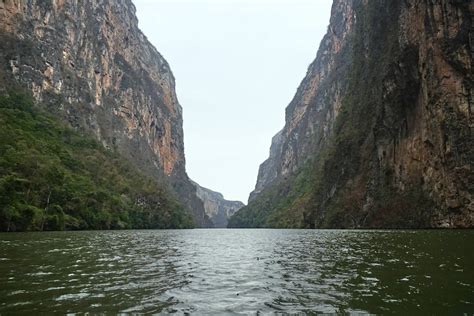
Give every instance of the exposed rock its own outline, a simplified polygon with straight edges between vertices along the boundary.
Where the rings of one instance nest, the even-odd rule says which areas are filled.
[[[49,105],[49,110],[68,121],[72,126],[93,135],[107,147],[114,148],[147,173],[152,175],[164,183],[172,185],[180,198],[193,212],[198,226],[209,226],[210,222],[205,214],[202,202],[195,196],[195,189],[186,175],[182,123],[182,109],[176,97],[174,77],[167,62],[149,42],[139,29],[134,6],[130,0],[93,0],[75,1],[53,0],[0,0],[0,91],[19,87],[28,89],[37,101]]]
[[[242,202],[238,201],[233,201],[225,200],[222,194],[205,188],[194,182],[193,183],[197,190],[197,196],[203,201],[206,214],[211,220],[215,228],[223,228],[227,227],[228,219],[236,212],[240,209],[245,206]]]
[[[283,131],[281,131],[272,138],[272,144],[270,150],[269,158],[260,166],[256,186],[254,191],[250,193],[249,202],[256,196],[268,185],[277,178],[279,174],[278,169],[279,165],[277,163],[280,156],[282,153],[283,136],[282,138]]]
[[[325,144],[329,136],[341,105],[341,94],[347,85],[342,75],[347,72],[350,56],[346,53],[347,49],[342,52],[344,41],[352,29],[355,18],[352,9],[352,1],[336,1],[333,5],[333,12],[327,34],[323,39],[315,61],[309,67],[305,78],[300,85],[294,98],[286,110],[286,123],[283,129],[273,138],[269,159],[262,164],[260,168],[255,191],[250,194],[251,199],[277,179],[287,176],[297,171],[310,158],[312,153]]]
[[[472,67],[474,52],[474,4],[470,1],[393,1],[335,0],[328,32],[322,41],[316,59],[311,65],[293,100],[286,110],[286,124],[278,137],[278,150],[272,150],[269,159],[261,166],[255,191],[251,195],[251,203],[241,211],[247,214],[261,214],[262,199],[271,200],[270,192],[293,192],[294,196],[285,195],[286,203],[265,204],[266,209],[274,207],[273,217],[291,217],[297,204],[303,211],[302,220],[307,227],[330,227],[343,226],[349,214],[342,206],[354,196],[361,196],[365,201],[356,226],[384,227],[394,225],[398,227],[470,227],[474,226],[473,199],[474,190],[473,95]],[[417,191],[433,205],[428,219],[415,225],[411,220],[419,218],[411,208],[425,207],[412,195]],[[300,192],[294,188],[296,179],[306,178],[306,188]],[[384,200],[384,192],[391,192],[391,200]],[[364,194],[354,194],[360,187]],[[412,200],[403,197],[412,196]]]

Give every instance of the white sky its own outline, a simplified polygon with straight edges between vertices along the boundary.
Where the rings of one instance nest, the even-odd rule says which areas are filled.
[[[201,185],[224,194],[226,199],[246,201],[255,184],[259,166],[268,156],[271,139],[284,125],[284,110],[293,97],[310,64],[314,59],[321,40],[326,32],[329,21],[332,0],[133,0],[137,10],[140,28],[169,63],[176,79],[177,94],[184,113],[184,135],[187,170],[190,177]]]

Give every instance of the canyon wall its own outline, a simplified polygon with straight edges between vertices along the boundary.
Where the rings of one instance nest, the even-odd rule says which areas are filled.
[[[269,159],[261,165],[255,190],[250,197],[249,205],[238,212],[230,221],[230,227],[470,227],[474,224],[474,212],[473,95],[472,67],[474,38],[473,21],[474,4],[469,1],[393,1],[335,0],[327,33],[321,43],[316,59],[311,65],[294,98],[286,110],[286,123],[283,129],[273,140]]]
[[[134,6],[130,0],[95,0],[75,1],[53,0],[0,0],[0,92],[5,93],[19,89],[27,89],[38,103],[46,104],[48,111],[62,118],[75,128],[93,136],[108,148],[115,149],[146,173],[152,176],[165,186],[171,186],[181,202],[191,211],[198,226],[212,226],[211,222],[205,213],[202,201],[196,195],[196,190],[186,174],[184,152],[182,110],[175,92],[175,80],[167,62],[139,29]]]
[[[203,202],[205,211],[207,216],[209,217],[213,224],[213,227],[218,228],[226,228],[228,223],[228,219],[240,209],[245,206],[242,202],[238,201],[231,201],[224,199],[222,194],[203,187],[196,183],[194,183],[195,187],[196,185],[197,195]]]

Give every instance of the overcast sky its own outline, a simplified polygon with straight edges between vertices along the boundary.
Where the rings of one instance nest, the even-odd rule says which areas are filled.
[[[184,134],[187,171],[190,177],[203,186],[222,193],[228,199],[246,202],[255,185],[259,166],[268,156],[271,139],[284,125],[284,110],[293,97],[310,64],[314,59],[321,40],[326,32],[329,21],[332,0],[132,0],[136,6],[140,28],[169,63],[176,79],[177,94],[184,113]]]

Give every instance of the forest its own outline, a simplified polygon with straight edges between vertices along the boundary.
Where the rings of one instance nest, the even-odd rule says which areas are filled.
[[[189,228],[194,226],[191,217],[167,188],[144,175],[125,159],[115,150],[105,148],[97,141],[74,130],[33,105],[32,101],[27,95],[16,94],[0,97],[0,185],[0,231],[38,231],[53,230],[159,228]]]

